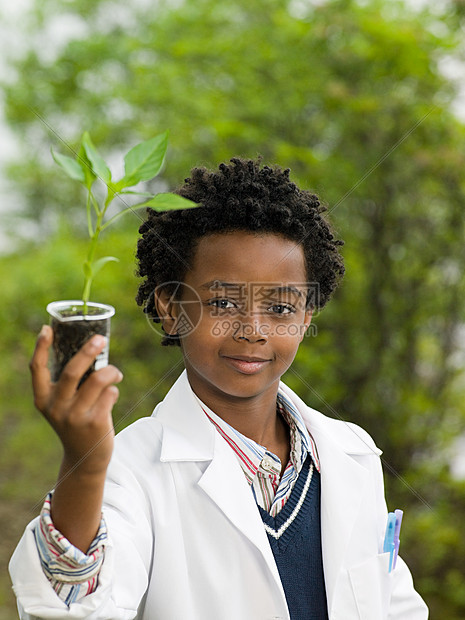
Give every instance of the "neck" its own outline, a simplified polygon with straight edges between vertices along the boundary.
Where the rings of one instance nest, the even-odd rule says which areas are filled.
[[[205,390],[203,385],[197,383],[188,373],[189,381],[194,392],[202,402],[209,407],[212,411],[240,433],[268,449],[279,457],[284,468],[289,460],[290,442],[288,425],[277,412],[276,401],[277,397],[278,383],[272,385],[264,392],[248,397],[233,396],[212,390]]]
[[[201,400],[213,411],[235,429],[246,436],[263,445],[266,438],[275,426],[278,417],[276,413],[276,404],[277,390],[271,390],[262,394],[250,397],[231,397],[229,394],[226,399],[221,393],[217,395],[200,391],[193,386],[194,391]]]

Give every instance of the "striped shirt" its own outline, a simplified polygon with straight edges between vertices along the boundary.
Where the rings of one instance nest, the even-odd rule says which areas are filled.
[[[240,433],[212,411],[199,399],[199,403],[206,415],[236,455],[258,505],[274,516],[282,509],[288,499],[308,454],[319,472],[320,466],[316,446],[313,439],[307,430],[300,414],[286,397],[280,391],[277,398],[277,411],[289,425],[290,439],[290,458],[281,477],[282,469],[280,459],[264,447]],[[51,493],[46,498],[40,517],[39,525],[35,530],[35,538],[43,570],[60,599],[68,605],[81,599],[96,590],[98,583],[98,576],[104,557],[104,549],[107,538],[105,522],[103,517],[97,534],[86,555],[76,548],[54,527],[50,513]]]
[[[49,493],[44,503],[40,517],[39,526],[34,530],[35,538],[43,570],[59,598],[68,605],[81,599],[85,596],[94,592],[98,584],[98,576],[104,557],[104,547],[107,536],[105,523],[102,518],[97,535],[91,544],[86,554],[75,547],[55,528],[50,515],[51,493]]]
[[[279,458],[263,446],[242,434],[209,409],[206,405],[199,400],[200,405],[210,420],[235,453],[237,457],[257,503],[272,516],[276,516],[285,504],[292,490],[308,454],[310,455],[317,470],[321,471],[315,442],[309,433],[300,414],[285,396],[279,391],[277,399],[277,411],[289,426],[290,436],[290,458],[281,477],[282,464]]]

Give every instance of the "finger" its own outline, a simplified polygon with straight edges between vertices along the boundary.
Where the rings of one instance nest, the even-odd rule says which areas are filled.
[[[34,397],[34,401],[37,408],[42,411],[46,405],[50,392],[50,373],[47,365],[48,361],[49,349],[53,340],[53,330],[48,326],[44,324],[38,336],[33,354],[29,366],[31,374]]]
[[[105,402],[105,406],[108,406],[110,410],[116,401],[119,393],[115,386],[116,392],[110,388],[124,379],[122,373],[114,366],[110,365],[91,374],[81,386],[76,395],[73,407],[74,414],[77,416],[82,416],[96,409],[98,403]],[[114,394],[115,398],[113,402],[107,399],[109,394]],[[104,401],[100,400],[104,397]],[[107,396],[103,397],[104,393]]]
[[[112,384],[106,388],[102,391],[93,408],[94,412],[94,416],[97,422],[98,422],[101,417],[105,418],[111,411],[113,407],[116,403],[119,397],[119,391],[116,385]]]
[[[110,385],[102,391],[94,406],[81,421],[80,429],[83,429],[87,437],[86,445],[87,449],[79,459],[79,464],[87,469],[90,467],[89,471],[106,469],[113,449],[113,440],[115,433],[112,416],[112,408],[118,399],[119,391],[116,386]],[[74,426],[74,436],[79,435],[80,430],[78,426]]]
[[[106,439],[109,435],[114,435],[114,427],[112,415],[112,410],[119,397],[119,390],[114,384],[102,391],[94,406],[88,413],[90,417],[89,421],[94,429],[94,436],[102,440]]]
[[[94,335],[90,340],[86,342],[80,350],[71,359],[64,368],[57,383],[56,390],[56,396],[57,400],[66,400],[72,398],[77,387],[84,374],[95,360],[97,356],[103,349],[106,343],[106,338],[101,335]]]
[[[101,392],[92,409],[90,410],[89,415],[92,416],[92,424],[96,427],[94,428],[106,429],[105,437],[109,432],[114,432],[114,428],[112,416],[112,410],[119,397],[119,389],[114,385],[110,385]]]

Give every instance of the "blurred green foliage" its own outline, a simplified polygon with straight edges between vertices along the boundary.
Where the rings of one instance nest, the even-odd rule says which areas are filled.
[[[450,475],[450,443],[464,431],[464,269],[465,127],[450,111],[457,88],[441,71],[445,58],[462,58],[463,16],[459,1],[415,13],[398,0],[331,0],[315,3],[304,0],[236,0],[232,3],[194,0],[153,4],[78,0],[37,2],[26,20],[31,36],[24,58],[14,60],[18,78],[5,87],[6,114],[23,145],[22,157],[8,167],[25,203],[22,217],[36,224],[37,239],[0,260],[4,304],[0,306],[2,349],[2,407],[0,411],[1,500],[26,520],[55,478],[58,443],[31,406],[27,364],[48,300],[78,296],[83,247],[76,230],[82,198],[55,170],[48,154],[50,146],[76,145],[83,130],[88,128],[108,158],[160,130],[171,129],[170,148],[163,184],[148,190],[173,189],[196,164],[214,165],[234,155],[263,155],[265,161],[290,166],[296,182],[323,195],[338,233],[345,241],[346,279],[327,309],[314,319],[318,336],[306,338],[285,380],[314,407],[330,415],[357,422],[367,429],[384,451],[388,507],[405,509],[401,551],[414,573],[416,586],[430,606],[432,620],[458,620],[465,616],[465,543],[461,532],[465,503],[465,482]],[[107,268],[94,292],[95,299],[116,305],[111,357],[126,375],[115,415],[119,427],[151,411],[181,370],[179,352],[157,348],[159,340],[133,301],[137,284],[133,274],[138,217],[131,219],[103,239],[103,247],[122,261]],[[53,24],[65,19],[75,24],[80,34],[54,48],[46,38]],[[0,594],[12,610],[7,584]]]

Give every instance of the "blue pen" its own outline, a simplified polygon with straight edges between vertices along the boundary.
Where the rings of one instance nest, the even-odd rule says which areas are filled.
[[[395,512],[396,519],[394,537],[394,544],[395,548],[394,555],[393,569],[395,569],[400,545],[400,532],[402,521],[403,511],[399,509],[396,509]]]
[[[392,512],[388,514],[388,518],[385,537],[384,542],[383,551],[390,553],[389,566],[389,572],[393,571],[392,570],[395,550],[395,545],[394,541],[396,521],[396,514]]]

